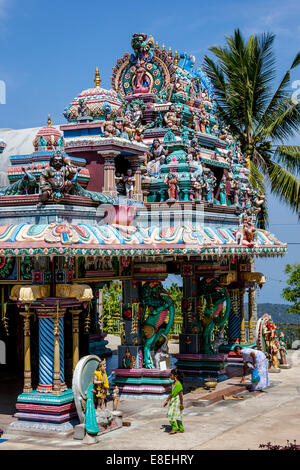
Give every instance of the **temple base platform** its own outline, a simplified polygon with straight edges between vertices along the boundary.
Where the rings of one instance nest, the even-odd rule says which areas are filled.
[[[115,376],[113,381],[115,385],[117,385],[119,389],[121,398],[137,399],[143,399],[147,398],[156,399],[165,399],[169,394],[173,383],[170,377],[170,369],[164,370],[140,368],[138,369],[114,369]]]
[[[226,380],[228,377],[225,372],[225,369],[227,365],[227,354],[176,354],[175,356],[177,360],[176,366],[184,375],[185,379],[190,380],[194,380],[202,382],[207,378],[215,378],[219,382]]]
[[[99,428],[99,434],[95,435],[88,434],[85,429],[85,424],[83,423],[76,425],[74,429],[74,433],[73,438],[77,440],[82,440],[84,444],[93,444],[99,442],[100,438],[102,435],[120,428],[123,426],[123,421],[122,417],[123,415],[121,411],[112,411],[113,419],[111,423],[105,426],[101,426],[98,422]]]
[[[73,391],[69,389],[59,395],[55,395],[50,393],[42,393],[35,391],[31,393],[23,393],[18,396],[16,406],[17,412],[13,415],[18,420],[8,425],[7,434],[18,432],[39,433],[37,434],[51,435],[59,433],[66,435],[73,433],[75,425],[79,422],[73,398]]]

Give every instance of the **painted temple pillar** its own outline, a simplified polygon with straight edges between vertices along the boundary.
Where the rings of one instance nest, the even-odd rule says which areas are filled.
[[[39,322],[39,384],[37,388],[37,392],[52,392],[57,395],[68,389],[64,381],[64,318],[65,310],[61,308],[58,312],[54,312],[46,308],[44,309],[37,309],[37,311]]]
[[[241,321],[240,318],[240,298],[238,289],[231,289],[229,290],[231,301],[231,307],[229,316],[228,327],[228,336],[229,344],[233,344],[239,342],[240,336]]]
[[[212,345],[206,344],[205,329],[210,325],[212,318],[209,319],[205,313],[205,308],[207,308],[207,299],[205,293],[202,289],[200,279],[194,275],[194,268],[193,264],[184,264],[182,268],[183,282],[183,297],[182,310],[184,318],[184,332],[180,334],[179,345],[179,354],[176,355],[177,361],[176,365],[184,375],[187,380],[195,380],[201,382],[209,377],[214,377],[218,381],[226,380],[227,376],[225,370],[227,363],[227,354],[219,353],[218,350],[214,351]]]
[[[109,150],[98,152],[104,159],[104,184],[102,192],[113,197],[117,197],[118,195],[115,179],[115,159],[120,153],[120,152]]]
[[[32,430],[48,436],[50,432],[67,435],[73,433],[74,426],[78,421],[72,390],[67,388],[64,378],[64,319],[66,308],[57,308],[37,307],[36,312],[39,324],[39,382],[36,390],[32,390],[30,376],[30,359],[29,312],[22,312],[24,319],[24,334],[25,338],[24,345],[24,366],[26,373],[23,393],[18,396],[16,405],[17,413],[13,416],[18,419],[9,425],[9,433],[17,433]]]
[[[240,297],[240,343],[241,345],[245,345],[246,341],[245,330],[245,318],[244,299],[244,295],[245,291],[244,289],[240,289],[239,295]]]
[[[24,382],[23,393],[32,393],[31,367],[31,360],[30,337],[30,318],[33,314],[33,312],[25,311],[20,313],[24,320]]]
[[[167,351],[167,338],[162,336],[156,339],[156,343],[151,344],[151,338],[155,337],[160,325],[158,317],[159,313],[154,310],[164,303],[161,293],[165,294],[160,281],[167,276],[166,265],[160,267],[163,272],[159,272],[160,266],[148,263],[140,266],[137,276],[142,277],[144,282],[132,280],[123,280],[123,289],[122,323],[123,331],[121,344],[118,348],[118,368],[114,370],[115,375],[114,382],[118,387],[122,397],[146,398],[151,397],[165,399],[169,393],[171,388],[170,372]],[[164,310],[167,319],[169,310]]]
[[[72,372],[74,372],[74,370],[79,360],[79,318],[81,311],[82,310],[76,309],[71,309],[70,312],[72,316]]]
[[[133,199],[139,201],[143,201],[142,181],[141,166],[141,162],[139,158],[131,158],[131,164],[135,180],[134,188]]]
[[[253,287],[248,289],[248,330],[249,332],[248,337],[248,341],[249,343],[253,343],[254,334],[253,333],[253,312],[254,308],[253,301],[253,291],[255,288],[254,289]]]

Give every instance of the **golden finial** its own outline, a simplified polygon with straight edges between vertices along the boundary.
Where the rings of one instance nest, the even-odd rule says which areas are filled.
[[[175,66],[177,66],[179,62],[178,52],[176,51],[175,50],[174,59]]]
[[[165,50],[165,45],[163,43],[162,48],[163,53]]]
[[[170,46],[168,53],[168,55],[171,59],[172,57],[172,51]]]
[[[94,82],[96,87],[99,87],[101,82],[101,80],[99,70],[97,66],[96,68]]]
[[[156,42],[155,47],[155,49],[159,49],[159,45],[158,42]]]
[[[48,126],[51,126],[52,125],[52,121],[49,113],[48,117],[48,121],[47,122]]]

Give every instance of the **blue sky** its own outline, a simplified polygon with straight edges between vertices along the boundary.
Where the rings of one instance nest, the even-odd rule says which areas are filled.
[[[245,35],[267,31],[276,33],[275,48],[279,80],[290,65],[295,55],[300,49],[300,4],[298,0],[270,0],[261,1],[227,0],[210,2],[183,0],[143,2],[134,0],[126,3],[118,0],[113,2],[69,0],[0,0],[0,40],[1,50],[0,79],[6,82],[6,105],[0,105],[0,128],[24,128],[44,125],[50,112],[54,124],[61,124],[65,121],[61,113],[78,92],[93,85],[95,66],[99,66],[103,87],[109,88],[111,71],[117,59],[131,49],[130,40],[133,32],[144,32],[153,35],[155,40],[173,50],[186,51],[195,55],[199,65],[210,46],[224,44],[224,36],[231,34],[238,26]],[[300,262],[299,245],[290,245],[288,255],[279,260],[257,261],[257,269],[267,274],[268,282],[260,293],[259,302],[285,302],[279,295],[284,284],[277,281],[285,279],[282,270],[287,262]],[[300,242],[300,231],[297,217],[277,199],[269,198],[270,218],[270,231],[278,235],[284,242]],[[300,67],[292,78],[300,80]],[[294,142],[300,144],[300,138],[296,135]]]

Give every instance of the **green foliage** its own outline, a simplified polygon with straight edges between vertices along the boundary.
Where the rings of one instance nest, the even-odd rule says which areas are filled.
[[[288,287],[284,288],[282,292],[282,296],[289,302],[294,304],[286,309],[288,313],[296,314],[300,314],[300,264],[294,264],[292,265],[288,264],[285,269],[285,273],[290,275],[287,281]]]
[[[246,42],[239,30],[235,30],[233,36],[226,37],[226,44],[222,47],[211,46],[210,50],[216,58],[215,62],[206,55],[204,59],[205,69],[213,82],[220,119],[226,125],[230,125],[231,133],[240,141],[242,151],[248,155],[250,160],[250,180],[253,186],[261,192],[268,183],[272,192],[289,205],[296,213],[300,214],[300,180],[298,179],[300,171],[300,147],[285,145],[286,140],[293,136],[299,130],[300,118],[300,105],[292,102],[290,87],[290,75],[292,70],[300,64],[300,53],[298,53],[274,93],[275,63],[273,44],[275,36],[271,34],[251,35]],[[266,211],[261,222],[261,227],[266,224]]]
[[[106,285],[103,290],[103,330],[111,334],[119,334],[120,318],[120,311],[122,304],[122,283],[119,281],[111,282],[109,286]]]

